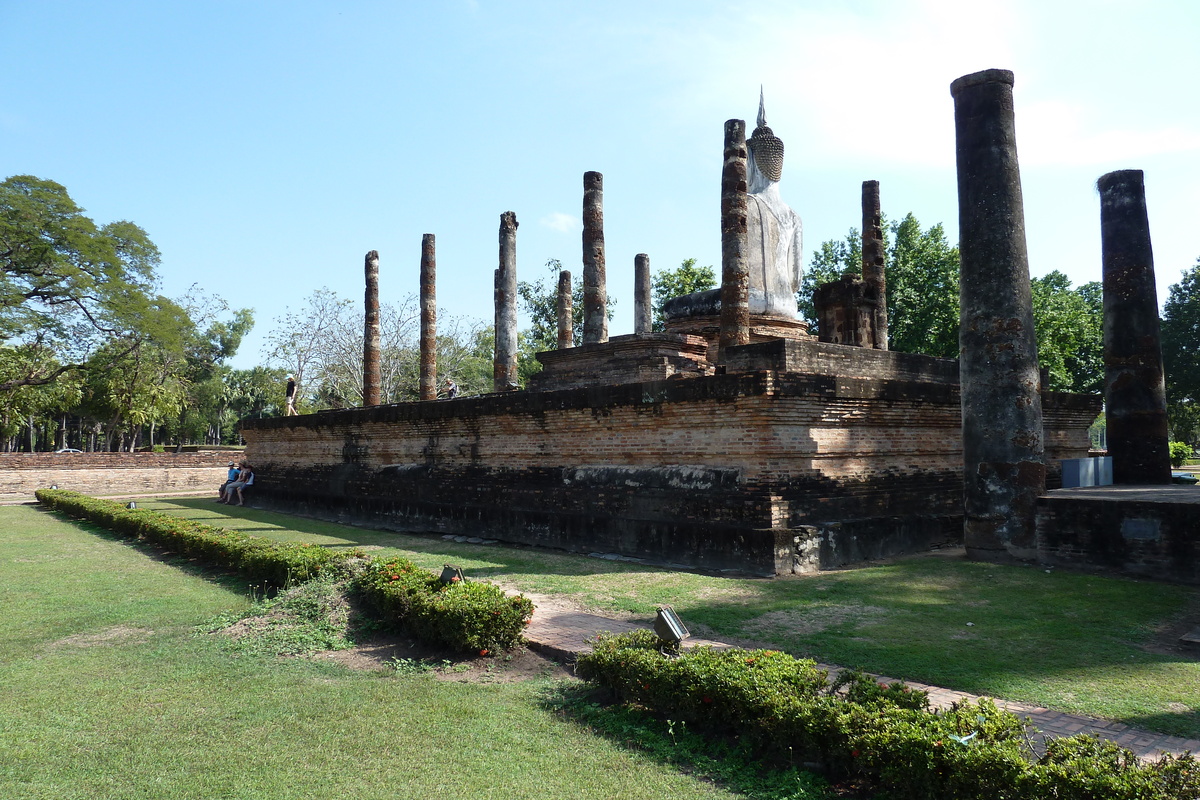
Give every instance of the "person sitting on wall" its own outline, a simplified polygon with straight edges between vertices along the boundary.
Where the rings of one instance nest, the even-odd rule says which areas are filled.
[[[454,399],[458,394],[459,389],[456,383],[449,378],[445,380],[446,394],[447,399]]]
[[[226,481],[222,483],[219,489],[219,495],[218,502],[224,502],[225,493],[228,486],[237,480],[239,473],[236,463],[232,461],[228,465],[228,471]]]
[[[220,501],[230,505],[235,491],[238,499],[237,505],[240,506],[244,505],[243,489],[253,485],[255,477],[250,465],[244,462],[243,463],[237,479],[226,488],[226,495],[225,500]]]

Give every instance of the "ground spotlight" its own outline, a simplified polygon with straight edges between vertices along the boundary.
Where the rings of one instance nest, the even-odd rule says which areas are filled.
[[[447,564],[446,563],[440,576],[441,582],[445,584],[465,582],[465,577],[461,568]]]
[[[677,649],[682,641],[691,635],[671,606],[664,606],[658,608],[653,628],[656,634],[661,640],[673,649]]]

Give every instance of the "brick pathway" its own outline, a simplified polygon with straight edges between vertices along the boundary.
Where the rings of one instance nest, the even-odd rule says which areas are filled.
[[[1022,717],[1029,717],[1040,733],[1033,739],[1038,745],[1046,738],[1088,733],[1112,740],[1131,750],[1143,759],[1153,758],[1162,752],[1180,754],[1186,751],[1200,752],[1200,740],[1175,737],[1136,729],[1120,723],[1058,712],[1038,706],[1013,701],[995,700],[999,706]],[[589,640],[601,631],[621,633],[640,628],[650,628],[649,622],[639,624],[578,612],[547,611],[535,613],[526,635],[530,648],[569,664],[580,653],[590,650]],[[979,696],[915,682],[906,682],[910,686],[928,691],[931,705],[940,708],[948,707],[951,702],[963,700],[975,701]],[[685,641],[685,646],[711,645],[724,648],[730,645],[710,640],[691,638]],[[841,669],[833,665],[818,664],[832,673]],[[891,678],[875,676],[881,680],[891,682]]]

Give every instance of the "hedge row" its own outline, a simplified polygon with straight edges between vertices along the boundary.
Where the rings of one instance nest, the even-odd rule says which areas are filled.
[[[881,685],[862,673],[845,672],[830,685],[823,670],[778,651],[694,648],[675,658],[663,657],[657,636],[644,630],[599,639],[592,653],[581,656],[575,668],[579,676],[614,690],[623,700],[638,703],[663,716],[716,735],[737,736],[759,747],[766,755],[815,763],[833,780],[859,779],[893,800],[1019,800],[1049,798],[1068,800],[1176,800],[1200,797],[1200,764],[1189,754],[1142,764],[1128,749],[1085,735],[1049,741],[1044,756],[1034,760],[1022,720],[987,700],[957,704],[946,710],[930,709],[927,695],[899,684]]]
[[[439,578],[403,559],[365,558],[361,551],[336,552],[317,545],[275,541],[143,509],[128,509],[118,503],[63,490],[37,490],[37,498],[44,506],[75,518],[86,519],[126,538],[140,539],[213,566],[224,568],[276,588],[300,583],[327,572],[358,573],[353,584],[384,623],[402,627],[424,641],[444,645],[461,652],[478,652],[485,655],[518,646],[533,611],[532,603],[522,595],[511,597],[494,585],[476,582],[443,584]]]
[[[94,498],[70,491],[41,489],[36,492],[37,500],[50,509],[97,524],[125,538],[140,539],[212,566],[233,570],[252,581],[260,581],[269,586],[279,588],[306,581],[331,568],[344,564],[349,555],[335,552],[319,546],[288,542],[280,542],[207,525],[190,520],[144,509],[128,509],[116,502]]]
[[[448,584],[402,558],[373,559],[356,579],[355,585],[381,618],[402,626],[427,641],[439,642],[457,650],[476,651],[484,655],[518,645],[533,613],[532,602],[522,595],[508,596],[492,583],[462,582],[456,577]]]

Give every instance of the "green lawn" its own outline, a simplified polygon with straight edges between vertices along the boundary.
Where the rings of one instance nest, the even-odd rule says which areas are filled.
[[[0,766],[0,798],[14,798],[206,798],[585,798],[731,797],[735,795],[593,735],[548,711],[539,698],[553,688],[546,682],[479,684],[443,682],[424,674],[365,673],[307,660],[230,655],[209,637],[195,634],[192,627],[220,612],[247,607],[246,587],[234,580],[161,560],[91,527],[65,522],[31,506],[0,507]]]
[[[652,617],[656,604],[671,603],[695,632],[762,641],[800,655],[897,677],[1112,719],[1140,727],[1192,737],[1200,736],[1200,660],[1152,653],[1145,648],[1158,630],[1185,615],[1200,616],[1200,593],[1194,588],[1017,566],[1000,566],[939,557],[909,558],[889,565],[777,580],[721,578],[528,549],[458,544],[431,537],[395,534],[248,509],[227,509],[206,499],[148,503],[161,510],[270,537],[308,541],[332,547],[379,546],[432,569],[453,561],[473,576],[496,579],[530,592],[565,595],[599,612]]]

